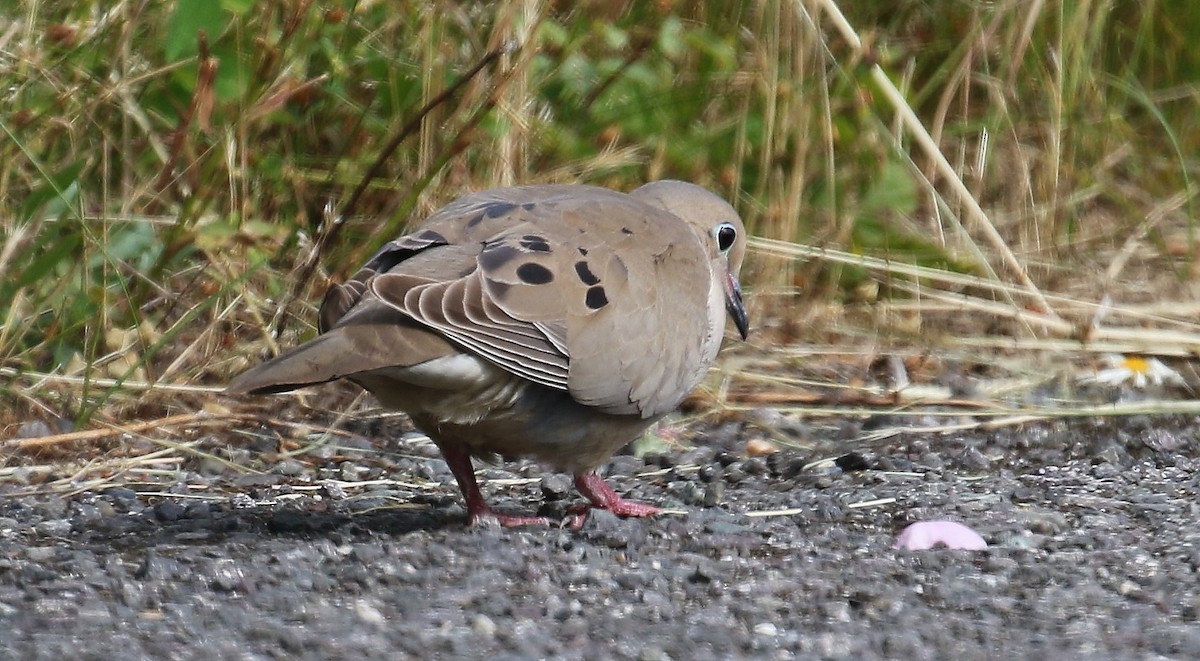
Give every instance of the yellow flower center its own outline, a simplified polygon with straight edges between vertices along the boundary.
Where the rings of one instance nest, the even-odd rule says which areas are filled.
[[[1148,374],[1150,371],[1150,366],[1149,362],[1146,358],[1133,356],[1125,356],[1123,362],[1123,367],[1134,373],[1141,374]]]

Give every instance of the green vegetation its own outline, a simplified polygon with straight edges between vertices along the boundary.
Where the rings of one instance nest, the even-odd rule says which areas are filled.
[[[993,3],[976,0],[846,3],[841,7],[866,44],[856,50],[826,14],[835,2],[796,1],[571,3],[354,2],[181,0],[171,3],[30,0],[0,13],[0,322],[0,428],[48,413],[81,420],[100,414],[113,419],[168,410],[183,399],[138,396],[150,383],[218,384],[259,350],[311,332],[312,302],[382,242],[465,189],[538,181],[582,181],[624,189],[661,176],[694,180],[732,198],[757,235],[989,279],[996,287],[946,285],[1020,310],[1037,308],[1002,283],[1020,283],[913,138],[871,72],[876,63],[900,91],[1037,287],[1093,302],[1127,284],[1131,302],[1188,294],[1200,135],[1200,6],[1190,2]],[[848,260],[817,259],[799,265],[776,250],[757,254],[757,310],[778,319],[822,302],[869,303],[912,289],[906,276]],[[1094,311],[1055,300],[1056,314],[1085,327]]]

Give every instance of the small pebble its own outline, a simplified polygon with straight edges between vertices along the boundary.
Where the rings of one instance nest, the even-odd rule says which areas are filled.
[[[350,557],[364,564],[371,564],[384,558],[385,554],[385,550],[381,544],[355,544],[350,553]]]
[[[198,470],[199,473],[206,476],[218,476],[224,474],[229,470],[229,466],[226,462],[216,458],[210,457],[205,457],[200,460]]]
[[[725,488],[723,482],[712,482],[707,485],[704,491],[703,500],[703,505],[707,507],[714,507],[723,502]]]
[[[183,518],[192,519],[208,519],[212,517],[212,511],[208,502],[194,502],[186,506],[183,514]]]
[[[335,481],[328,480],[321,483],[321,492],[328,498],[335,500],[343,500],[347,498],[347,494],[340,484]]]
[[[772,637],[776,636],[778,632],[777,626],[770,622],[762,622],[754,625],[754,633],[761,636]]]
[[[723,471],[720,466],[712,464],[703,465],[698,472],[698,476],[701,481],[710,483],[721,478]]]
[[[40,420],[33,420],[22,423],[16,433],[16,439],[26,439],[46,437],[54,435],[55,431],[45,422]]]
[[[772,443],[764,439],[757,438],[749,440],[746,444],[745,449],[746,454],[750,457],[765,457],[779,452],[779,449]]]
[[[834,463],[837,467],[846,472],[862,471],[870,469],[870,463],[865,456],[857,452],[851,452],[837,458]]]
[[[765,459],[761,457],[753,457],[742,462],[742,468],[748,475],[761,476],[766,474],[770,471]]]
[[[67,535],[71,532],[72,526],[70,520],[60,519],[54,519],[37,523],[34,527],[35,532],[43,536],[50,537],[62,537]]]
[[[279,462],[273,467],[273,471],[279,474],[291,476],[300,475],[306,472],[308,468],[304,463],[292,458],[286,458]]]
[[[495,636],[497,628],[493,620],[484,614],[477,614],[472,621],[472,629],[478,634],[485,637],[490,638]]]
[[[375,625],[381,625],[385,623],[386,619],[382,613],[375,607],[365,600],[358,600],[355,605],[355,613],[360,620],[365,623]]]
[[[38,547],[28,547],[24,549],[24,554],[27,559],[34,562],[44,562],[52,560],[57,554],[57,549],[54,547]]]
[[[558,473],[552,473],[543,477],[540,482],[540,488],[543,496],[546,500],[551,501],[561,500],[571,492],[572,488],[572,482],[570,478],[564,474]]]
[[[154,506],[154,515],[157,520],[164,523],[178,521],[185,513],[185,508],[179,502],[172,500],[164,500]]]
[[[683,483],[681,499],[688,505],[697,506],[703,505],[707,489],[698,484],[691,482]]]

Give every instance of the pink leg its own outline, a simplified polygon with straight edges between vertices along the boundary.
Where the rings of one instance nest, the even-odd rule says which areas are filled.
[[[640,517],[653,515],[661,512],[660,508],[650,505],[627,500],[618,495],[606,481],[594,472],[575,474],[574,479],[576,487],[592,504],[595,508],[606,509],[619,516],[630,517]]]
[[[439,444],[439,448],[453,475],[465,499],[468,513],[468,525],[475,525],[487,519],[495,519],[501,526],[509,527],[531,525],[558,525],[545,517],[500,514],[491,509],[484,499],[474,474],[469,451],[464,446],[457,444]]]

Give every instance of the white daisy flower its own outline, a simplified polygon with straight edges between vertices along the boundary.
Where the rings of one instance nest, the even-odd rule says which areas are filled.
[[[1136,388],[1142,389],[1148,385],[1159,386],[1166,384],[1185,386],[1185,381],[1179,373],[1164,364],[1157,358],[1133,355],[1105,354],[1100,357],[1107,367],[1080,378],[1080,382],[1091,382],[1115,386],[1130,383]]]

